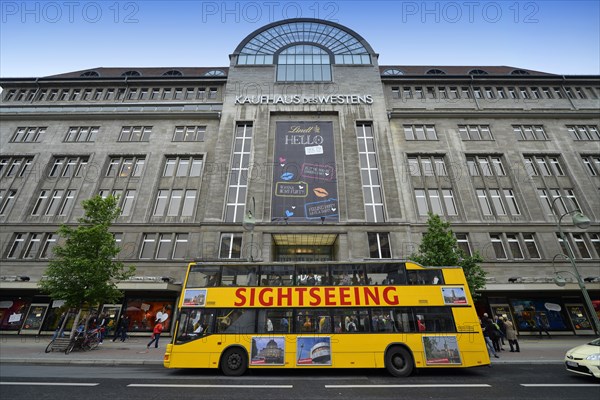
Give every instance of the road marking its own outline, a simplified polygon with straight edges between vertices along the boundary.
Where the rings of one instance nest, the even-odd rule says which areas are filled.
[[[288,389],[293,388],[293,385],[245,385],[205,384],[130,384],[126,387],[153,387],[176,388],[247,388],[270,389]]]
[[[600,387],[600,384],[520,384],[521,386],[528,387]]]
[[[100,383],[73,383],[63,382],[65,383],[57,382],[11,382],[1,381],[0,385],[16,385],[39,386],[87,386],[85,387],[96,386]]]
[[[400,384],[398,385],[325,385],[325,388],[389,388],[442,388],[446,387],[450,388],[463,387],[467,388],[472,387],[474,388],[479,387],[491,387],[491,385],[485,384]]]

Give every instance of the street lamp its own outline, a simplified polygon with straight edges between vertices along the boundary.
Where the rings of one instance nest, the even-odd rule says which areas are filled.
[[[572,215],[573,224],[580,229],[586,229],[590,226],[591,222],[579,209],[570,210],[565,206],[565,212],[558,219],[557,216],[561,212],[555,209],[556,200],[563,198],[560,195],[551,201],[551,207],[556,222],[560,237],[565,245],[567,255],[561,253],[554,256],[552,262],[553,268],[556,257],[561,256],[569,260],[574,272],[566,271],[555,271],[555,277],[554,281],[557,286],[565,286],[566,281],[559,273],[567,273],[574,276],[579,286],[589,312],[593,321],[596,333],[600,334],[600,321],[596,313],[592,302],[577,267],[572,249],[562,229],[561,224],[562,219],[568,215]]]
[[[255,200],[252,196],[252,209],[245,212],[243,219],[243,227],[246,231],[250,231],[251,236],[250,245],[250,261],[254,261],[253,258],[253,235],[256,222],[254,215],[255,213]]]

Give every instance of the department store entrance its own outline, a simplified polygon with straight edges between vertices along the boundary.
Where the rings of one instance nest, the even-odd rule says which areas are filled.
[[[273,234],[273,261],[287,262],[308,261],[335,261],[335,246],[338,234]]]

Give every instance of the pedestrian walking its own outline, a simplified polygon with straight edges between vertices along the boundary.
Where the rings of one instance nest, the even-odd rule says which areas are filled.
[[[129,318],[127,315],[123,315],[120,319],[112,341],[114,342],[119,338],[121,342],[125,341],[127,337],[127,333],[129,326]]]
[[[551,338],[550,334],[548,330],[548,325],[546,321],[540,314],[536,314],[535,319],[536,323],[539,333],[539,337],[541,338],[543,337],[542,333],[545,332],[549,338]]]
[[[99,338],[99,343],[102,344],[107,331],[107,328],[108,320],[105,313],[101,313],[97,320],[97,326]]]
[[[157,321],[154,327],[152,337],[151,335],[151,340],[147,345],[147,349],[148,351],[150,347],[153,343],[155,344],[155,348],[158,348],[159,340],[161,334],[164,328],[162,323],[159,319],[159,321]]]
[[[496,358],[500,357],[497,355],[493,340],[496,336],[495,332],[495,328],[487,313],[484,313],[481,321],[481,325],[488,352]]]
[[[507,317],[503,315],[503,321],[506,328],[506,337],[509,343],[510,348],[510,352],[520,352],[520,349],[517,337],[516,331],[514,328],[514,326],[511,321],[509,321]]]

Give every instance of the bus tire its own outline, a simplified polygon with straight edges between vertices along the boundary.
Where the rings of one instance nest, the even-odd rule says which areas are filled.
[[[235,347],[226,350],[222,355],[221,360],[220,367],[224,375],[229,376],[239,376],[243,375],[246,371],[248,367],[248,358],[245,351],[239,347]]]
[[[406,377],[411,375],[414,369],[414,362],[413,358],[411,354],[406,348],[398,346],[394,346],[387,350],[385,357],[385,366],[388,372],[392,375],[396,377]]]

